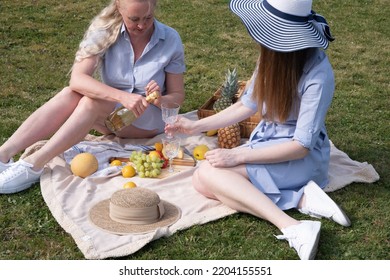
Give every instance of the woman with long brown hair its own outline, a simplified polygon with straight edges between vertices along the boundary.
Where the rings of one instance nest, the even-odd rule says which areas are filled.
[[[256,112],[260,112],[261,120],[250,136],[248,143],[233,149],[217,149],[206,152],[204,161],[195,172],[193,178],[194,187],[202,194],[210,198],[219,200],[228,206],[239,211],[248,213],[271,222],[282,232],[277,238],[287,240],[296,251],[301,259],[313,259],[316,254],[319,239],[321,223],[317,221],[306,220],[300,221],[289,216],[283,210],[294,208],[305,214],[318,218],[326,217],[344,226],[350,226],[350,221],[344,213],[322,189],[327,185],[330,145],[325,125],[325,117],[332,100],[335,84],[332,68],[324,51],[332,40],[327,23],[323,17],[313,12],[311,0],[231,0],[230,9],[240,17],[252,37],[260,46],[260,53],[257,65],[246,92],[240,100],[231,106],[215,115],[196,121],[191,121],[182,117],[175,125],[166,127],[166,131],[178,130],[184,133],[193,134],[231,125],[247,118]]]

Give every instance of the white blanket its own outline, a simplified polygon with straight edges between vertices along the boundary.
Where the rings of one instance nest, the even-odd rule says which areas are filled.
[[[216,201],[205,198],[194,190],[191,183],[191,177],[196,167],[187,167],[172,175],[163,179],[142,179],[138,177],[131,178],[138,186],[148,188],[157,192],[161,198],[170,202],[180,207],[182,215],[178,222],[169,227],[160,228],[153,232],[140,235],[129,235],[121,236],[107,233],[97,228],[88,221],[88,211],[95,203],[110,197],[112,193],[121,188],[128,179],[124,178],[117,173],[104,172],[107,166],[101,164],[108,161],[100,153],[106,150],[107,144],[114,148],[108,154],[114,156],[128,155],[132,145],[152,145],[160,140],[163,135],[159,135],[152,139],[127,140],[109,137],[98,137],[90,136],[85,139],[89,142],[80,143],[77,147],[92,147],[90,152],[95,152],[100,160],[100,172],[85,179],[73,176],[65,159],[71,157],[71,150],[55,158],[47,164],[41,177],[41,190],[43,197],[54,217],[58,222],[73,238],[86,259],[103,259],[111,257],[118,257],[132,254],[150,242],[164,236],[168,236],[197,224],[203,224],[237,212]],[[373,167],[366,162],[362,163],[352,160],[344,153],[332,145],[329,175],[330,182],[325,191],[335,191],[353,182],[371,183],[378,180],[379,176]],[[198,144],[206,144],[211,148],[216,148],[216,137],[208,137],[203,134],[189,137],[182,136],[182,145],[190,151]],[[46,141],[41,141],[26,150],[22,158],[40,148]],[[195,111],[186,114],[186,116],[193,119],[197,117]]]

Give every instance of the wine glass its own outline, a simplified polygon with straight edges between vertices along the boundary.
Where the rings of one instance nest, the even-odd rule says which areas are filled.
[[[172,173],[174,170],[172,164],[172,162],[173,158],[177,156],[180,149],[180,140],[182,140],[178,137],[170,136],[172,137],[166,137],[162,139],[162,141],[165,153],[169,160],[169,165],[168,172]]]
[[[170,124],[170,125],[174,124],[177,120],[179,111],[180,110],[180,106],[178,103],[172,102],[168,102],[166,103],[162,103],[161,105],[162,115],[162,119],[166,124]],[[168,138],[172,138],[173,136],[169,133],[167,136]]]

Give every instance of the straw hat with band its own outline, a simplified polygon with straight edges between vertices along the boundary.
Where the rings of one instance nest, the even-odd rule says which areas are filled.
[[[138,187],[130,189],[125,189],[117,191],[108,199],[101,201],[91,208],[89,214],[89,219],[94,225],[107,232],[120,235],[131,234],[145,233],[153,231],[160,227],[164,227],[174,224],[180,217],[181,213],[178,207],[166,201],[160,199],[157,193],[145,188]]]
[[[255,41],[272,50],[282,52],[289,52],[303,49],[316,47],[326,49],[331,41],[335,40],[331,35],[330,30],[325,18],[311,10],[312,6],[312,0],[232,0],[230,3],[230,10],[241,18],[249,33]]]

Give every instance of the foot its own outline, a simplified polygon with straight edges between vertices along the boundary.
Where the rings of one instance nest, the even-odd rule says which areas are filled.
[[[41,174],[42,174],[42,170],[37,172],[32,169],[32,165],[23,160],[19,160],[7,169],[0,173],[0,194],[7,194],[19,192],[31,187],[34,183],[39,182]]]
[[[321,223],[317,221],[301,221],[301,223],[297,225],[290,226],[281,230],[283,234],[276,236],[277,239],[284,240],[288,240],[290,247],[293,247],[297,252],[301,260],[310,260],[314,259],[317,251],[320,234]]]
[[[0,173],[4,171],[10,167],[13,163],[13,160],[11,159],[6,163],[2,163],[0,160]]]
[[[304,192],[306,200],[305,205],[300,209],[298,209],[301,213],[309,215],[312,217],[319,218],[325,217],[343,226],[347,227],[351,225],[351,223],[348,217],[338,205],[313,181],[310,181],[304,188]]]

